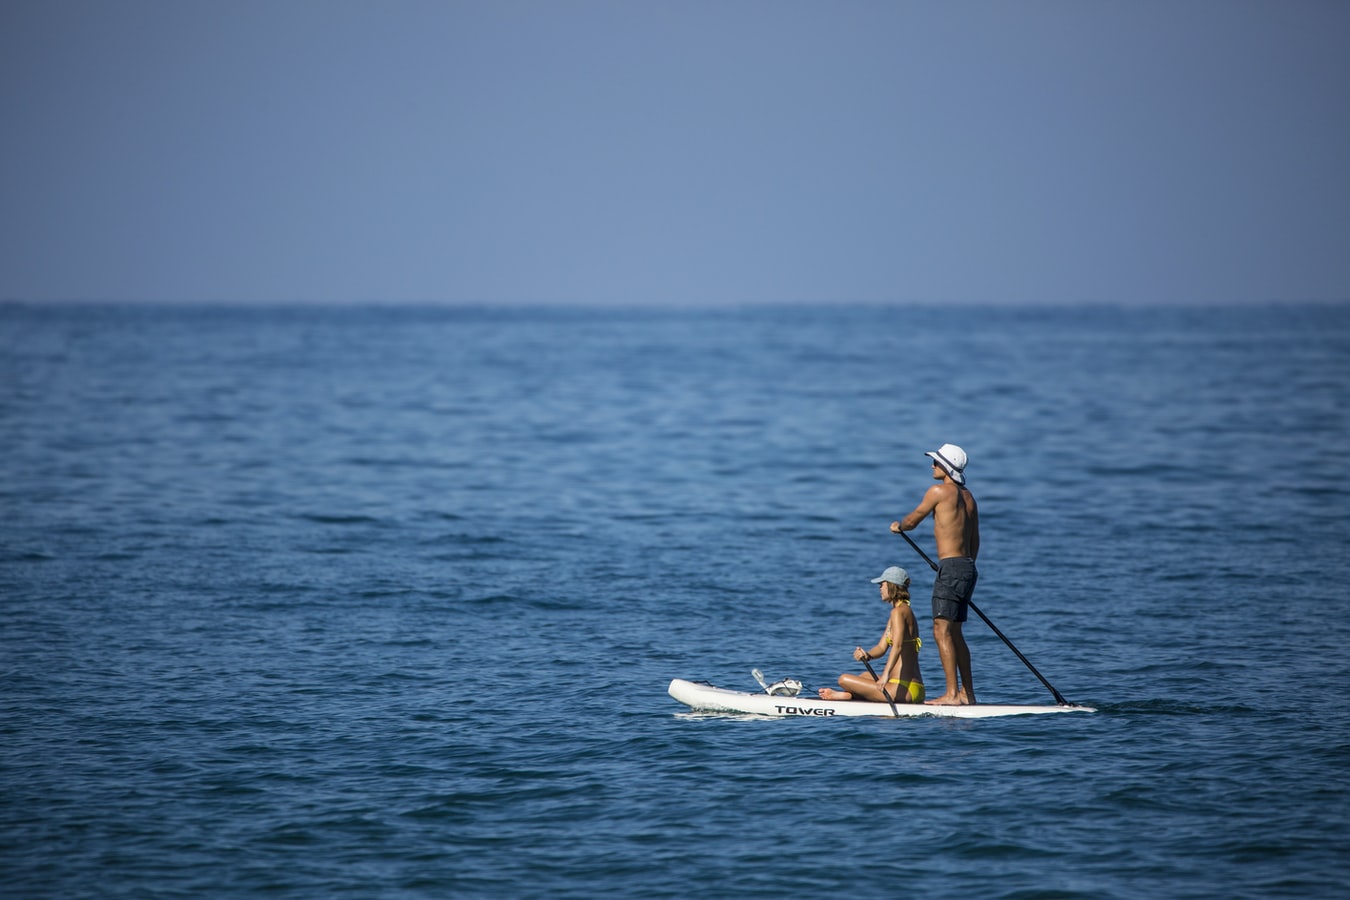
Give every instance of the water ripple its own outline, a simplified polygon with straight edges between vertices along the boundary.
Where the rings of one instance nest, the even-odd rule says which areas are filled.
[[[1344,312],[1248,311],[1200,325],[1183,312],[987,311],[958,332],[937,312],[884,308],[688,314],[544,313],[520,319],[464,310],[48,310],[1,307],[0,356],[17,376],[0,401],[5,446],[0,525],[0,876],[13,896],[739,896],[1222,897],[1338,896],[1350,857],[1350,680],[1339,663],[1350,634],[1345,403],[1350,324]],[[674,675],[754,690],[752,667],[828,685],[880,625],[873,575],[889,564],[909,566],[921,598],[931,576],[885,526],[918,500],[920,450],[950,438],[967,443],[983,512],[980,606],[1066,696],[1098,707],[1098,714],[994,720],[818,721],[688,713],[664,693]],[[1046,690],[981,622],[967,627],[983,700],[1046,702]],[[876,359],[915,348],[968,361],[939,399]],[[921,656],[930,687],[942,677],[929,641]]]

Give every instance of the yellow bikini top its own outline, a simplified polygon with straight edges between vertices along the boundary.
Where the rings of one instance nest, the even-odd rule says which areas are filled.
[[[922,645],[920,636],[916,636],[912,638],[903,640],[902,643],[907,642],[912,642],[917,650],[921,648]],[[893,646],[893,640],[888,628],[884,636],[884,640],[887,647]]]

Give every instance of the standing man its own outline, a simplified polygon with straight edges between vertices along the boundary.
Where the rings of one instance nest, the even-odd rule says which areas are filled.
[[[925,453],[932,461],[932,478],[939,482],[928,489],[919,505],[900,521],[891,523],[890,530],[896,534],[914,529],[932,512],[934,519],[934,531],[939,563],[932,594],[933,628],[946,681],[945,694],[927,702],[934,705],[964,705],[975,704],[969,649],[962,633],[962,624],[967,620],[970,601],[978,575],[975,562],[979,549],[978,509],[975,499],[965,484],[966,453],[957,445],[945,444],[938,450]]]

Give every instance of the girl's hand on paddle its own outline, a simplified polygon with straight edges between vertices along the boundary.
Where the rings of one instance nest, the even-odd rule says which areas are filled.
[[[856,647],[853,656],[856,661],[867,661],[869,658],[866,652],[860,647]]]

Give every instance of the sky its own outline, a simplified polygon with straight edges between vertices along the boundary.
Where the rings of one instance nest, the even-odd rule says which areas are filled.
[[[1187,305],[1350,302],[1350,2],[1301,0],[988,2],[653,0],[360,0],[3,0],[0,16],[0,300],[639,306],[835,303]]]

